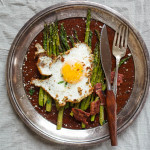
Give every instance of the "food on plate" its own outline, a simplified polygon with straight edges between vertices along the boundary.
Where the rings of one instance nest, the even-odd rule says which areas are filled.
[[[61,129],[63,127],[73,129],[90,128],[105,124],[108,121],[105,113],[106,106],[105,105],[106,81],[100,61],[99,46],[100,38],[100,34],[102,23],[91,18],[91,12],[89,9],[87,13],[87,18],[74,18],[57,21],[56,22],[44,25],[44,30],[40,32],[31,44],[28,52],[25,58],[23,68],[23,74],[24,86],[28,97],[35,109],[44,117],[48,120],[57,125],[57,129]],[[134,80],[134,64],[129,48],[127,54],[121,61],[120,63],[117,100],[117,112],[119,112],[125,105],[131,93]],[[114,31],[108,26],[108,32],[111,47],[114,36]],[[111,76],[113,82],[115,68],[115,61],[113,57],[112,62],[113,66]]]
[[[74,108],[72,108],[72,111],[76,120],[80,121],[87,125],[88,124],[87,119],[90,115],[90,113],[88,113],[80,109]]]
[[[57,101],[60,106],[64,106],[67,102],[78,103],[84,98],[91,94],[93,92],[93,88],[90,81],[92,69],[93,55],[91,54],[91,50],[86,44],[82,43],[78,43],[71,49],[67,51],[63,54],[59,55],[54,59],[52,60],[50,57],[46,56],[40,56],[37,63],[37,66],[41,75],[50,76],[50,77],[41,80],[37,79],[32,79],[32,83],[36,86],[42,87],[53,99]],[[68,84],[65,86],[66,82]]]

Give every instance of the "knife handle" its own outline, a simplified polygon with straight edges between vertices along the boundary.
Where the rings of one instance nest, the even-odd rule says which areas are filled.
[[[107,115],[109,130],[110,134],[111,144],[113,146],[117,146],[117,120],[116,107],[117,109],[116,103],[115,96],[112,90],[107,90],[106,102],[107,110]]]

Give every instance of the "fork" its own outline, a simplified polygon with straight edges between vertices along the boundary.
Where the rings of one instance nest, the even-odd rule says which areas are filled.
[[[116,98],[117,92],[117,85],[118,71],[119,67],[120,59],[125,56],[127,47],[128,33],[128,25],[126,28],[125,26],[121,24],[116,32],[115,35],[114,39],[113,44],[112,52],[116,59],[116,67],[114,80],[113,85],[113,91]]]

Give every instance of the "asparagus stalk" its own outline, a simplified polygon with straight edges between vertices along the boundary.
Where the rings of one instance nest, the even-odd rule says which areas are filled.
[[[85,43],[89,45],[91,45],[92,33],[90,30],[90,25],[91,17],[91,13],[90,9],[88,9],[87,14],[86,28],[85,37]],[[82,110],[86,110],[89,105],[89,103],[91,96],[89,96],[81,102],[81,108]],[[89,36],[90,33],[90,38]],[[76,35],[76,32],[75,33]]]
[[[90,105],[90,101],[93,96],[92,94],[88,96],[86,100],[86,102],[83,109],[84,111],[87,110]]]
[[[49,41],[48,49],[49,48],[47,51],[48,51],[48,56],[51,56],[52,54],[53,43],[52,42],[52,34],[53,32],[52,25],[50,25],[49,30],[49,37],[47,41]],[[47,96],[46,106],[46,110],[47,112],[51,112],[52,106],[52,97],[46,93],[45,93]]]
[[[47,112],[51,112],[52,106],[52,96],[51,98],[48,94],[46,105],[46,110]]]
[[[96,46],[96,50],[94,54],[95,58],[95,62],[94,60],[95,66],[94,71],[96,71],[92,74],[95,74],[95,78],[93,79],[94,81],[92,81],[92,85],[93,83],[94,82],[94,86],[95,84],[100,82],[101,83],[105,83],[103,82],[104,78],[102,76],[103,71],[101,67],[100,60],[99,48],[100,38],[100,33],[96,30],[95,30],[98,40],[98,44]],[[95,119],[95,115],[92,115],[91,117],[91,121],[94,121]],[[93,101],[91,98],[91,103]]]
[[[71,36],[69,36],[71,44],[72,44],[72,48],[73,47],[75,46],[73,37]]]
[[[61,49],[59,36],[58,29],[58,22],[54,23],[56,24],[56,47],[57,55],[59,55],[59,54],[62,50]]]
[[[106,88],[106,84],[104,82],[104,74],[101,64],[100,67],[99,76],[98,80],[99,78],[98,82],[102,83],[102,89],[104,92]],[[104,124],[104,106],[102,105],[100,105],[100,111],[99,118],[99,122],[101,126]],[[100,43],[100,33],[96,30],[97,37]],[[93,119],[94,121],[94,116]]]
[[[60,31],[60,39],[62,44],[65,49],[65,51],[69,50],[70,48],[70,47],[67,40],[67,34],[65,29],[63,25],[64,24],[61,24]]]
[[[66,40],[67,38],[67,34],[63,24],[62,22],[61,27],[61,33]]]
[[[53,36],[51,36],[52,43],[51,41],[52,45],[52,54],[56,56],[59,54],[59,47],[60,43],[58,33],[58,24],[56,23],[54,23],[50,29]],[[60,107],[56,101],[55,105],[56,103],[56,107],[58,111],[57,124],[57,130],[60,130],[62,126],[63,118],[64,107]]]
[[[68,101],[64,107],[65,107],[65,109],[69,108],[69,103]]]
[[[62,36],[60,36],[61,39],[64,47],[65,49],[65,51],[69,49],[70,49],[70,48],[69,44],[68,44],[66,39]]]
[[[43,106],[43,102],[44,94],[44,90],[41,88],[40,87],[39,94],[39,102],[38,100],[39,106]]]
[[[85,39],[85,43],[88,44],[89,36],[90,29],[91,17],[91,11],[92,10],[88,9],[87,16],[86,26]]]
[[[47,30],[46,35],[46,40],[47,38],[46,43],[47,44],[46,47],[47,55],[49,55],[49,31],[48,33],[49,29],[48,31],[48,25],[46,29]]]
[[[44,25],[43,38],[43,46],[44,50],[47,50],[47,24]]]
[[[100,113],[99,122],[101,126],[104,124],[104,106],[100,105]]]
[[[66,50],[70,49],[69,45],[67,41],[67,35],[65,30],[63,24],[61,24],[60,37],[60,39],[62,43],[66,49]],[[63,118],[64,108],[66,107],[62,106],[64,107],[60,107],[58,112],[57,125],[57,129],[60,130],[62,126]]]
[[[100,111],[99,118],[99,122],[101,126],[103,125],[105,120],[104,119],[104,106],[100,104]],[[102,69],[102,68],[101,66],[101,70],[100,74],[101,78],[98,79],[101,80],[97,82],[103,83],[102,84],[102,89],[104,92],[106,88],[106,84],[104,82],[104,73]]]
[[[43,38],[43,46],[44,50],[47,50],[47,24],[44,25]],[[45,93],[43,89],[40,87],[39,93],[39,97],[38,100],[39,106],[42,106],[43,108],[44,102],[44,93]],[[43,79],[44,79],[43,75],[42,78]]]
[[[80,108],[85,111],[86,109],[87,111],[88,106],[89,108],[91,97],[93,100],[93,94],[92,94],[85,99],[86,101],[83,107],[84,108]],[[82,122],[81,127],[84,128],[87,126]],[[81,104],[82,104],[82,103],[81,102]]]
[[[83,111],[86,103],[87,99],[87,98],[84,98],[81,103],[81,108]]]
[[[53,35],[52,39],[53,47],[53,55],[56,56],[57,55],[56,46],[56,27],[54,23],[53,25]]]
[[[74,105],[74,103],[70,102],[70,106],[73,107]]]
[[[102,90],[104,91],[106,88],[106,84],[104,82],[104,73],[102,69],[102,67],[100,63],[100,54],[98,54],[99,57],[98,60],[99,58],[98,63],[98,71],[99,69],[98,73],[97,78],[95,81],[95,85],[97,83],[101,83],[102,85]],[[100,105],[100,114],[99,119],[100,125],[104,125],[102,124],[104,121],[104,106]],[[96,30],[97,37],[99,42],[98,43],[100,42],[100,33]],[[95,115],[91,116],[91,121],[94,121],[95,119]]]
[[[100,65],[98,65],[98,68],[97,77],[95,81],[95,85],[97,83],[101,83],[102,77],[102,69]],[[91,121],[94,121],[95,119],[95,115],[92,115],[91,117]],[[95,102],[97,99],[96,97]],[[100,60],[99,59],[99,61],[100,61]]]
[[[127,57],[122,59],[121,60],[119,64],[119,67],[123,64],[128,60],[130,60],[128,59],[132,56],[131,55]]]
[[[99,43],[100,41],[100,32],[97,30],[95,30],[96,35],[98,40]]]
[[[77,32],[78,31],[74,30],[74,34],[76,42],[79,43],[80,42],[78,38]]]
[[[100,108],[99,121],[99,122],[102,127],[104,120],[104,106],[100,104]],[[103,85],[106,85],[101,82],[102,84],[102,89],[102,90],[105,90],[106,89],[106,87],[107,86],[103,86]],[[105,89],[104,88],[103,87],[105,87],[105,88]],[[103,74],[103,76],[104,76],[104,75]]]
[[[47,101],[48,95],[46,92],[46,91],[44,91],[44,98],[43,96],[44,102],[44,107]]]
[[[52,49],[53,45],[52,42],[53,28],[52,24],[50,24],[49,31],[50,36],[49,37],[49,46],[50,44],[49,49],[49,55],[51,58],[52,53]]]
[[[45,32],[46,36],[45,34],[46,38],[44,45],[46,47],[44,47],[47,52],[47,55],[49,55],[49,31],[48,33],[49,29],[48,31],[48,25],[47,24],[45,30],[46,28],[46,34]],[[46,91],[45,93],[44,91],[44,107],[46,103],[49,96]]]
[[[92,34],[93,34],[91,30],[90,30],[89,34],[88,45],[91,49],[92,43]]]
[[[59,109],[57,121],[57,130],[60,130],[62,127],[62,123],[63,117],[64,107],[60,107]]]
[[[67,34],[64,28],[63,24],[61,24],[60,34],[60,38],[63,46],[65,49],[65,51],[70,49],[70,47],[67,40]]]
[[[90,30],[91,14],[91,10],[89,9],[88,8],[87,17],[86,26],[85,39],[85,43],[89,45],[91,47],[92,32]],[[89,106],[90,104],[90,100],[92,96],[91,94],[90,96],[89,96],[84,100],[81,102],[81,108],[82,110],[86,110]],[[85,124],[83,123],[81,124],[82,128],[85,128]]]
[[[91,79],[91,85],[94,86],[96,84],[97,80],[97,72],[98,74],[100,60],[99,59],[99,41],[96,45],[95,49],[94,50],[94,59],[95,57],[94,62],[94,67]],[[89,107],[91,102],[94,100],[94,95],[92,94],[89,96],[88,97],[84,106],[83,110],[85,110]],[[95,117],[95,115],[91,116],[91,121],[94,121]],[[82,128],[85,128],[85,124],[82,123]]]
[[[91,95],[89,96],[83,100],[82,99],[81,105],[81,109],[85,111],[89,106],[89,102],[90,102]],[[82,121],[81,126],[83,128],[87,127],[86,126]]]
[[[57,109],[58,112],[60,107],[57,101],[55,101],[55,105]]]
[[[97,66],[98,62],[98,52],[99,48],[98,50],[98,44],[96,44],[96,46],[94,50],[94,58],[95,56],[94,62],[94,66],[92,75],[91,80],[91,85],[94,86],[97,73],[98,69],[98,64]],[[83,110],[86,110],[90,105],[90,101],[92,100],[93,102],[94,97],[92,93],[91,95],[87,97]]]
[[[87,127],[86,126],[82,121],[81,126],[83,128]]]
[[[56,105],[58,112],[57,125],[57,130],[60,130],[62,127],[63,118],[64,108],[66,107],[62,106],[64,107],[58,107],[57,102]],[[65,36],[63,30],[64,32],[64,28],[61,24],[61,29],[60,33],[63,38]],[[56,39],[58,40],[58,38]],[[57,42],[58,42],[59,41],[57,41]]]
[[[83,111],[84,110],[85,104],[87,100],[87,98],[86,98],[83,100],[81,101],[83,102],[75,104],[74,108],[79,108],[80,104],[81,104],[81,107],[80,107]],[[75,29],[74,32],[75,40],[77,43],[80,42],[78,38],[77,31]],[[83,122],[82,124],[82,128],[85,128],[85,124]],[[71,111],[70,115],[73,117],[73,112]],[[89,37],[92,38],[92,36]],[[91,40],[92,39],[88,40],[91,41]],[[72,43],[72,45],[73,45],[73,44]]]

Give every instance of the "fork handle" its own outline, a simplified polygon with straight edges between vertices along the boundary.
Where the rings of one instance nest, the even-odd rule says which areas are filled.
[[[114,79],[113,86],[113,91],[116,99],[117,91],[117,84],[118,74],[118,70],[120,61],[120,57],[116,57],[116,67]]]

